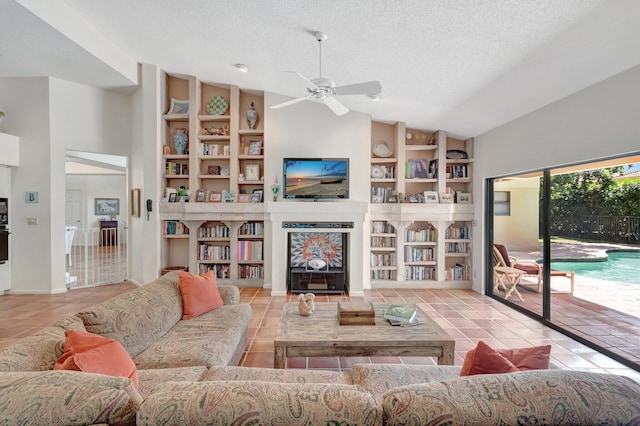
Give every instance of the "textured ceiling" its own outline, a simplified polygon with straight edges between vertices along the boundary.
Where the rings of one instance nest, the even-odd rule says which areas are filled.
[[[207,82],[233,83],[248,89],[263,90],[295,97],[306,95],[304,81],[286,70],[295,70],[310,78],[319,77],[318,44],[312,33],[320,29],[330,36],[323,46],[322,74],[340,85],[378,79],[383,85],[382,100],[375,102],[364,96],[346,96],[339,99],[351,109],[369,113],[377,120],[404,121],[411,127],[428,130],[444,129],[458,137],[473,137],[640,63],[640,0],[335,0],[313,1],[291,0],[106,0],[0,0],[0,75],[52,75],[101,87],[124,87],[128,82],[117,71],[59,33],[24,9],[34,3],[52,2],[74,10],[72,18],[84,21],[136,62],[156,64],[168,72],[193,75]],[[232,67],[236,63],[246,63],[250,71],[245,74]],[[7,24],[19,37],[7,42]]]

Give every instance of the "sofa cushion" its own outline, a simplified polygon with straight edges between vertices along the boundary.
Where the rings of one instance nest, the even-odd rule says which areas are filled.
[[[126,377],[132,380],[135,388],[138,389],[138,377],[136,367],[129,355],[118,341],[91,333],[72,330],[67,330],[64,348],[64,354],[55,362],[54,370],[70,370]]]
[[[196,366],[192,367],[184,367],[138,370],[139,387],[138,385],[138,393],[144,398],[148,397],[158,386],[170,381],[200,381],[208,371],[206,366]]]
[[[68,371],[47,371],[42,372],[0,373],[0,424],[23,425],[84,425],[91,424],[134,425],[136,411],[142,399],[133,387],[131,380],[126,378]]]
[[[82,319],[87,331],[117,340],[123,345],[129,354],[133,357],[147,348],[163,336],[182,318],[182,300],[179,289],[177,270],[173,271],[142,287],[115,297],[107,301],[80,311],[77,316]]]
[[[239,345],[244,345],[248,325],[252,315],[251,305],[244,304],[223,306],[200,316],[187,321],[182,320],[177,323],[170,332],[149,345],[147,349],[137,355],[133,359],[139,369],[183,367],[190,366],[202,366],[227,365],[234,360],[234,355]]]
[[[539,346],[511,349],[493,349],[483,341],[479,341],[476,347],[468,352],[463,363],[460,373],[461,376],[466,376],[478,374],[492,374],[541,369],[548,369],[551,345]]]
[[[351,375],[352,383],[361,386],[368,391],[380,402],[383,396],[388,390],[405,385],[439,381],[459,377],[460,371],[460,366],[409,365],[407,364],[356,364],[352,366]]]
[[[179,270],[179,282],[183,303],[183,311],[182,320],[189,320],[217,308],[223,305],[223,301],[218,290],[216,282],[216,278],[212,270],[200,276]]]
[[[569,425],[582,424],[637,424],[640,420],[640,385],[627,377],[587,372],[555,370],[533,370],[506,374],[477,375],[418,385],[411,385],[393,389],[384,395],[382,405],[385,425],[428,424],[539,424]]]
[[[345,384],[352,384],[351,375],[346,372],[341,372],[326,370],[284,369],[262,368],[227,366],[220,367],[216,366],[210,368],[201,381],[235,381],[250,380],[270,382],[291,383],[322,383]]]
[[[65,330],[59,327],[46,327],[1,349],[0,350],[0,371],[7,372],[32,371],[40,371],[53,369],[54,364],[58,358],[62,355],[65,341]]]
[[[162,425],[166,426],[192,424],[260,424],[305,425],[328,424],[377,425],[381,424],[381,413],[373,397],[361,388],[351,385],[316,383],[274,383],[255,381],[210,381],[192,383],[170,382],[158,387],[141,405],[137,415],[137,425]]]

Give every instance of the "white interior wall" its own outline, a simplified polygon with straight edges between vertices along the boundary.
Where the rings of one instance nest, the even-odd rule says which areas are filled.
[[[51,78],[0,78],[0,98],[3,102],[2,108],[6,115],[3,121],[3,131],[20,137],[20,166],[12,169],[11,205],[13,254],[11,280],[11,293],[53,293],[66,291],[64,250],[65,226],[65,179],[64,154],[66,149],[121,155],[128,155],[131,138],[131,116],[129,96]],[[26,204],[24,198],[25,192],[39,192],[39,204]],[[38,217],[38,225],[27,225],[27,217]]]
[[[510,250],[520,250],[524,251],[537,250],[539,246],[538,242],[539,230],[539,178],[511,180],[501,182],[495,182],[494,191],[510,191],[510,216],[494,216],[494,242],[503,244]]]
[[[66,190],[81,190],[83,195],[83,210],[85,213],[87,228],[98,228],[100,220],[110,219],[106,216],[95,216],[95,198],[116,198],[120,200],[120,212],[115,219],[121,223],[129,221],[126,185],[126,175],[66,175]]]
[[[486,178],[508,175],[560,165],[592,160],[604,157],[636,152],[640,150],[640,121],[637,116],[640,109],[640,65],[626,71],[475,138],[474,186],[475,216],[473,254],[473,289],[483,293],[485,268],[484,261],[484,187]]]

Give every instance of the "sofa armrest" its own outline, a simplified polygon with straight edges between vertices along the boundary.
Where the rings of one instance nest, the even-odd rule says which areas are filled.
[[[218,285],[218,289],[225,305],[235,305],[239,304],[240,298],[239,292],[239,288],[235,286],[231,285]]]

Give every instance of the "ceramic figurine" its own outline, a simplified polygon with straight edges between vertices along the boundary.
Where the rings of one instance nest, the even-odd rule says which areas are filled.
[[[316,294],[310,293],[305,294],[301,294],[298,296],[299,304],[299,311],[300,315],[304,316],[308,316],[314,313],[315,309],[314,299]]]

